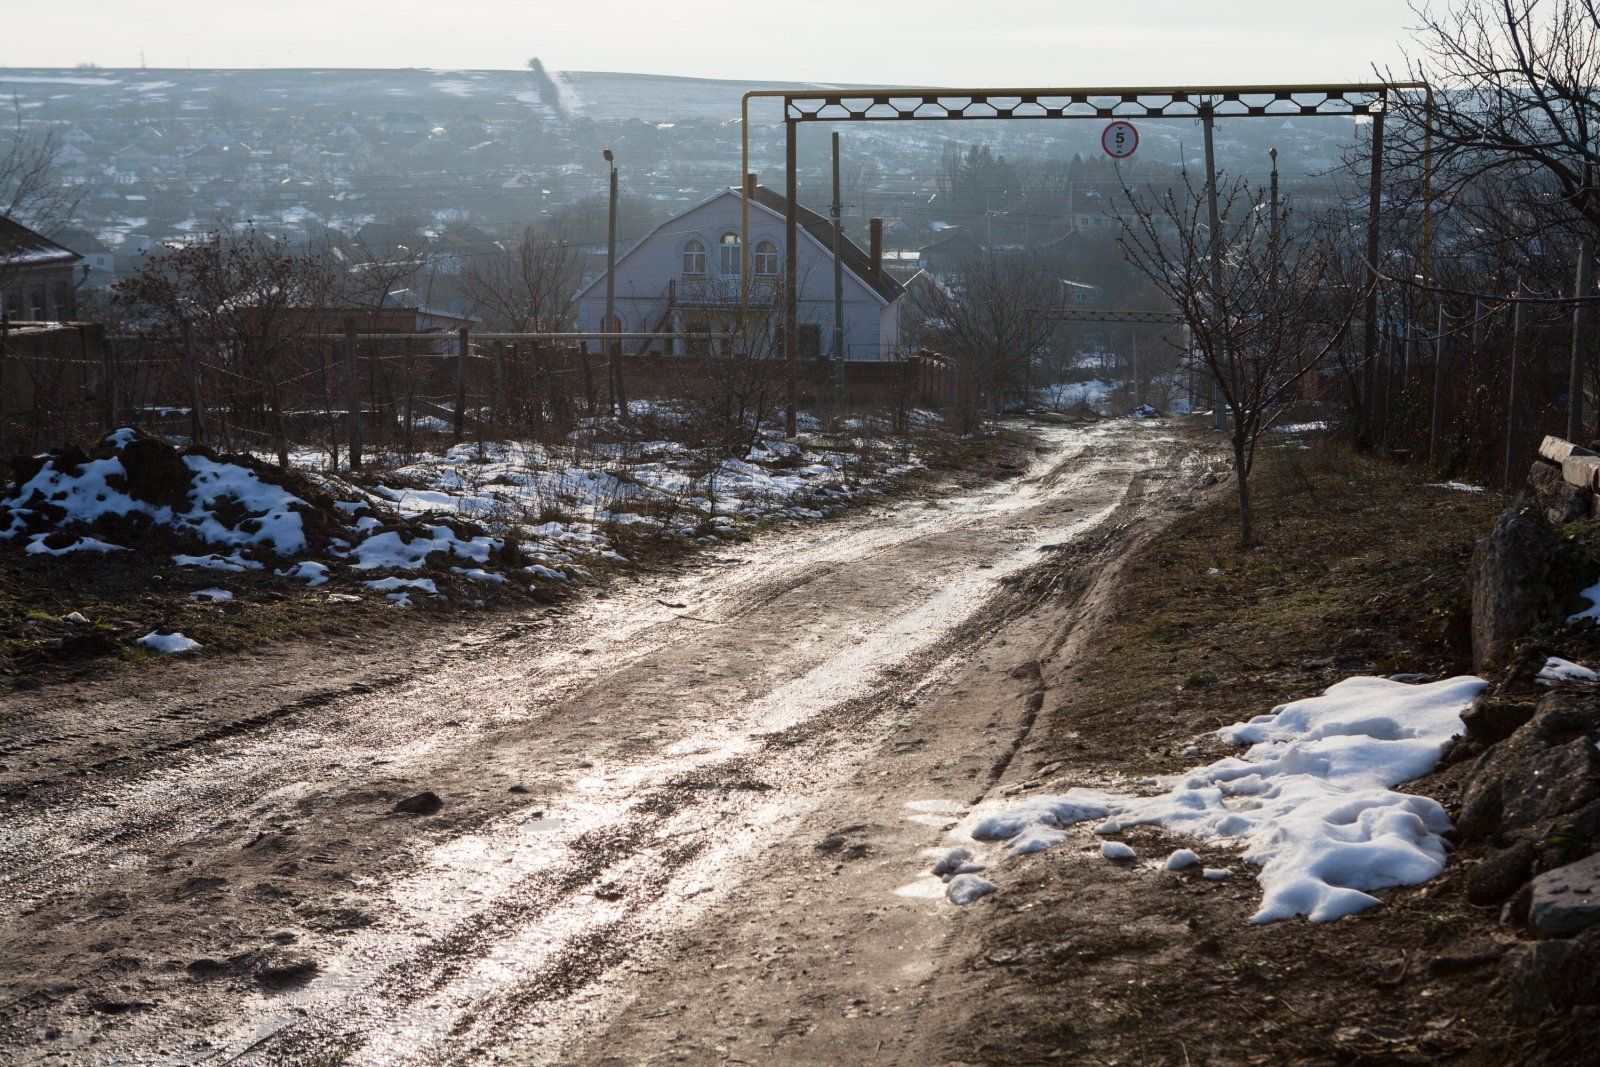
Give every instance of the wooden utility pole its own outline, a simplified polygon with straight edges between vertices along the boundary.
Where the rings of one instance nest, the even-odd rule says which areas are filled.
[[[182,329],[182,339],[184,350],[185,371],[190,399],[190,417],[191,443],[205,445],[205,414],[199,378],[197,353],[191,323],[184,321]]]
[[[1444,417],[1446,315],[1442,301],[1437,311],[1437,322],[1434,343],[1434,361],[1431,406],[1431,419],[1428,456],[1430,467],[1436,467],[1441,460]]]
[[[1219,305],[1222,280],[1222,252],[1214,139],[1214,104],[1209,101],[1203,106],[1202,115],[1206,176],[1206,190],[1208,202],[1209,242],[1212,290],[1212,314],[1219,320],[1216,324],[1220,333],[1222,311]],[[1224,348],[1223,352],[1213,352],[1213,360],[1211,388],[1214,428],[1223,432],[1229,427],[1221,379],[1231,354]]]
[[[845,385],[845,363],[843,309],[843,275],[841,253],[843,243],[841,186],[840,135],[836,130],[832,135],[832,153],[833,285],[833,305],[834,315],[833,338],[833,352],[835,363],[835,381],[834,385],[836,413],[842,417],[844,409]]]
[[[460,442],[464,434],[466,411],[466,393],[467,365],[470,349],[470,339],[469,328],[463,327],[458,330],[458,354],[456,370],[454,427],[453,432],[454,440]]]
[[[355,320],[347,316],[344,321],[347,393],[348,450],[351,470],[357,470],[362,464],[362,433],[359,378],[357,362],[357,346]]]
[[[785,370],[785,435],[791,438],[797,434],[798,293],[797,277],[798,265],[797,142],[797,126],[795,118],[785,118],[786,140],[785,169],[786,178],[784,307],[783,330]]]
[[[1519,278],[1513,305],[1513,328],[1509,380],[1506,443],[1503,476],[1503,486],[1509,490],[1513,485],[1513,474],[1516,464],[1520,425],[1521,383],[1525,339],[1525,304],[1522,298],[1522,285]]]

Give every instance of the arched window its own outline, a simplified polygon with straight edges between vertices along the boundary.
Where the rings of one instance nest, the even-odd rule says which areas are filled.
[[[687,276],[699,276],[706,274],[706,249],[703,243],[696,239],[692,239],[684,245],[682,256],[683,274]]]
[[[719,269],[722,274],[738,274],[741,269],[741,239],[739,234],[731,232],[723,234],[720,243]]]
[[[755,268],[757,275],[766,276],[776,276],[779,272],[779,256],[778,249],[775,243],[769,240],[760,241],[755,251]]]

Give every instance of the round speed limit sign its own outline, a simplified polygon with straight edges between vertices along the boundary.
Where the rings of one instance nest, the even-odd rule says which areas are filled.
[[[1110,156],[1117,159],[1123,159],[1132,155],[1137,148],[1139,139],[1137,131],[1133,125],[1126,121],[1118,120],[1107,125],[1103,131],[1101,140],[1103,149]]]

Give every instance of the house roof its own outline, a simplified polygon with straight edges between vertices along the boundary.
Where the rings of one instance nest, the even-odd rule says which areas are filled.
[[[847,237],[842,240],[840,255],[843,265],[886,300],[891,303],[904,294],[905,288],[886,271],[875,271],[869,253]],[[831,251],[833,238],[833,224],[827,217],[802,205],[797,205],[797,224]],[[786,199],[784,195],[764,186],[756,185],[752,202],[767,207],[782,217],[786,209]]]
[[[15,266],[74,265],[83,257],[8,217],[0,216],[0,265]]]
[[[906,292],[906,288],[887,271],[873,271],[870,254],[845,237],[841,245],[840,259],[845,269],[870,289],[887,304],[891,304]],[[831,221],[824,216],[801,205],[797,205],[797,224],[802,231],[831,255],[833,235]],[[675,216],[660,223],[618,258],[618,266],[659,232],[667,228],[676,220],[725,196],[736,198],[743,196],[740,189],[731,186],[708,197]],[[779,218],[784,218],[785,196],[758,184],[750,203]],[[581,287],[573,299],[582,299],[588,291],[604,281],[604,270]]]

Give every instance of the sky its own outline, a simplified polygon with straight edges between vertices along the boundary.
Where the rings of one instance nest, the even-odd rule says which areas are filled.
[[[29,6],[0,39],[0,67],[70,66],[87,62],[113,67],[155,67],[354,67],[519,68],[536,55],[552,70],[604,70],[734,79],[958,86],[1106,86],[1338,81],[1366,80],[1374,66],[1399,63],[1399,42],[1416,21],[1406,0],[1342,0],[1335,4],[1288,0],[896,0],[790,0],[785,4],[750,0],[388,0],[61,0]]]

